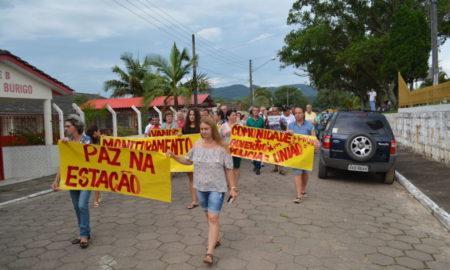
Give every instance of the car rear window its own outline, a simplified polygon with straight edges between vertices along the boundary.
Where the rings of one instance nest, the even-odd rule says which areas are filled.
[[[360,113],[344,114],[339,114],[333,127],[333,133],[346,134],[351,134],[357,132],[376,133],[380,135],[386,135],[386,120],[380,117],[381,116],[371,115],[365,112]]]

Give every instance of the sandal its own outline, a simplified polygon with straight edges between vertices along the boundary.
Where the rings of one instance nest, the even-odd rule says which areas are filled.
[[[197,203],[190,203],[189,206],[188,204],[186,208],[189,209],[193,209],[199,206],[199,204]]]
[[[302,202],[303,198],[304,197],[297,197],[292,201],[297,204],[298,204]]]
[[[214,260],[214,258],[212,254],[206,254],[203,258],[203,262],[209,265],[212,265]]]
[[[79,239],[81,238],[77,238],[75,239],[74,239],[70,242],[74,245],[79,244],[81,240]]]
[[[93,207],[97,208],[98,206],[99,208],[99,201],[98,203],[97,201],[93,203]]]
[[[84,249],[88,247],[89,246],[89,242],[87,241],[85,241],[81,242],[80,240],[80,248]]]
[[[70,242],[74,245],[78,244],[82,241],[81,240],[80,238],[76,238],[74,239]],[[89,235],[88,240],[90,240],[90,236]]]

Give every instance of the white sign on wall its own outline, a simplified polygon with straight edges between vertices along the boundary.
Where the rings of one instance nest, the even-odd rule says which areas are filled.
[[[7,65],[0,63],[0,97],[13,98],[21,98],[44,99],[52,99],[52,92],[50,88],[27,73],[23,73]]]

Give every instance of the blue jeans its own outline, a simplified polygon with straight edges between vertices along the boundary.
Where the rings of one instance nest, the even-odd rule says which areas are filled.
[[[370,109],[371,111],[375,111],[376,110],[375,101],[369,101]]]
[[[262,165],[261,167],[261,161],[259,161],[253,160],[252,162],[254,166],[255,169],[261,169]]]
[[[219,214],[221,210],[224,200],[225,193],[223,192],[211,191],[198,191],[197,189],[197,194],[199,201],[201,207],[206,211],[210,213],[217,214]]]
[[[81,237],[90,237],[89,212],[89,202],[91,191],[83,190],[84,191],[76,190],[70,190],[70,194],[74,208],[76,214]]]

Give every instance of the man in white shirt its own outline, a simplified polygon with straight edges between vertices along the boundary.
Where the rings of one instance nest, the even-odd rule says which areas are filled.
[[[281,128],[282,130],[286,130],[290,123],[295,122],[295,118],[293,114],[291,113],[291,109],[288,107],[284,107],[283,109],[283,113],[280,118],[281,118],[282,127]]]
[[[148,119],[148,125],[145,127],[144,136],[148,136],[149,133],[151,128],[152,128],[153,124],[152,126],[152,117],[151,115]]]
[[[375,111],[376,109],[376,98],[377,94],[375,90],[373,89],[372,89],[367,93],[369,96],[369,101],[370,109],[371,111]]]

